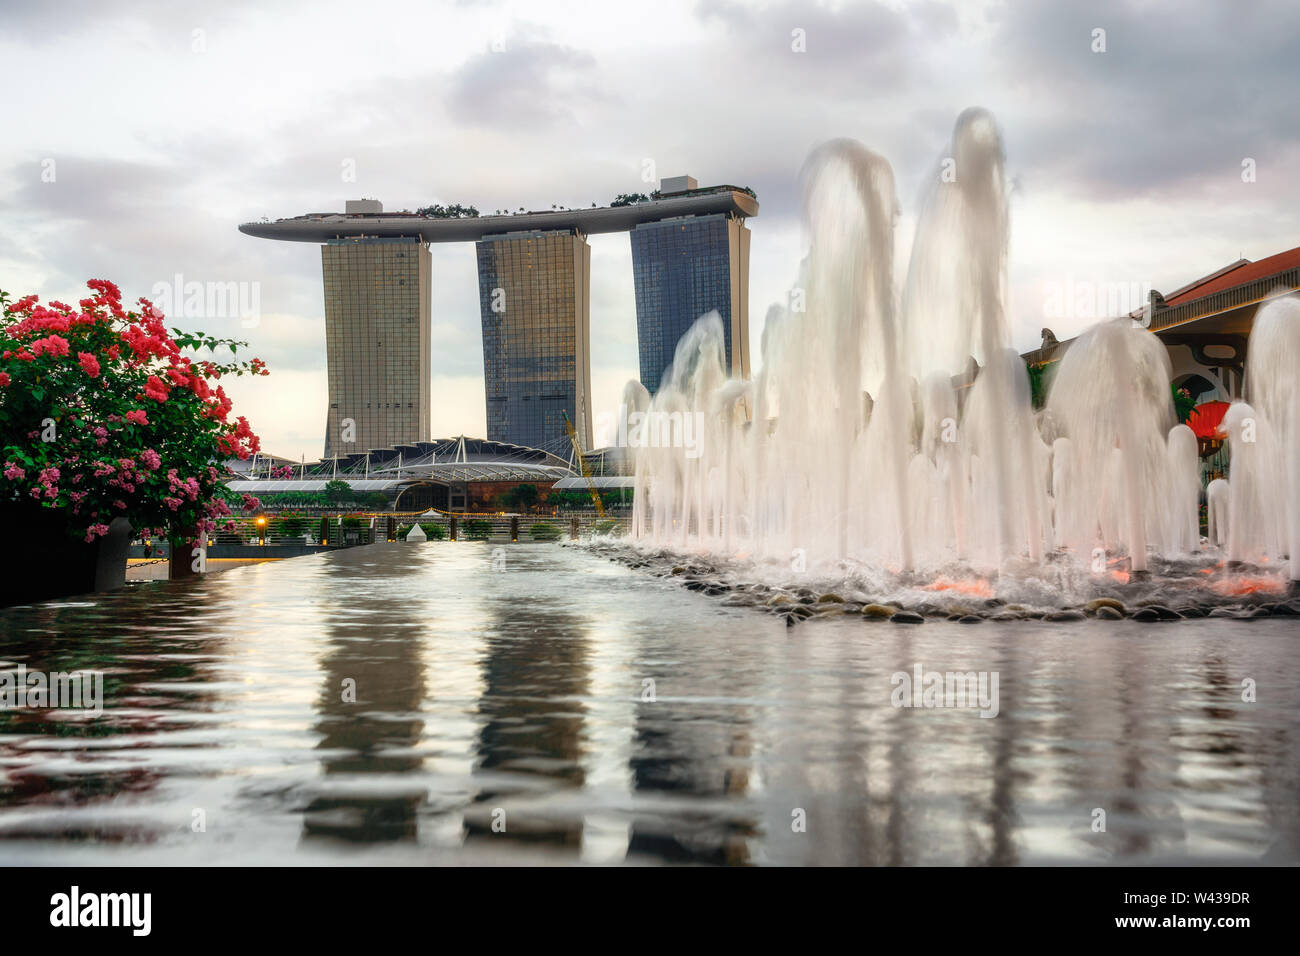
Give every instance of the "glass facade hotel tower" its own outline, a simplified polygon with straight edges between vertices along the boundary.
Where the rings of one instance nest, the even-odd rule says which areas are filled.
[[[431,255],[426,244],[417,238],[363,238],[330,241],[322,246],[328,387],[325,458],[430,439],[430,336]]]
[[[476,243],[484,364],[488,439],[548,450],[564,456],[570,448],[562,416],[567,413],[576,430],[582,449],[589,449],[591,434],[589,340],[590,248],[582,234],[567,229],[486,236]]]
[[[599,207],[448,217],[406,211],[386,213],[378,199],[346,200],[344,212],[320,212],[240,224],[241,233],[273,240],[321,243],[328,370],[328,404],[324,458],[338,458],[430,439],[431,417],[431,243],[476,243],[485,380],[487,437],[492,440],[569,455],[564,414],[572,420],[581,448],[590,451],[593,436],[590,400],[590,235],[628,232],[632,243],[641,382],[655,392],[682,336],[700,316],[715,310],[721,315],[730,374],[749,377],[747,284],[750,233],[744,221],[760,211],[752,189],[725,185],[701,188],[691,176],[666,177],[655,194]]]
[[[721,316],[729,371],[733,377],[749,377],[748,312],[747,294],[750,232],[740,217],[717,214],[640,223],[630,231],[638,331],[640,381],[653,394],[658,390],[665,370],[671,364],[679,338],[703,315],[715,309]]]

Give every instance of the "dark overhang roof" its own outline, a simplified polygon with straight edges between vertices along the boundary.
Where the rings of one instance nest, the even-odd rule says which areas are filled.
[[[1156,309],[1146,327],[1157,335],[1185,332],[1183,327],[1199,320],[1211,320],[1226,313],[1255,307],[1270,299],[1300,290],[1300,247],[1254,262],[1244,259],[1182,288]],[[1022,357],[1030,366],[1058,361],[1076,338],[1072,338],[1022,353]],[[1144,308],[1106,321],[1121,319],[1142,320]]]

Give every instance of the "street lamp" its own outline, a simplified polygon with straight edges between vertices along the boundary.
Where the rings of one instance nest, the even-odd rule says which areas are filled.
[[[266,521],[265,516],[257,516],[255,523],[258,529],[259,537],[259,545],[265,545]]]

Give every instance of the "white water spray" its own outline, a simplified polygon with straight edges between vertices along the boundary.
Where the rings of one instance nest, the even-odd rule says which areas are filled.
[[[680,341],[672,370],[647,407],[653,411],[703,411],[706,423],[698,458],[688,459],[679,448],[641,448],[637,457],[633,536],[684,551],[751,556],[774,565],[875,568],[893,574],[931,576],[957,568],[990,575],[1060,564],[1097,571],[1097,556],[1144,574],[1153,555],[1188,556],[1199,550],[1199,466],[1195,434],[1174,422],[1168,354],[1158,337],[1123,320],[1104,322],[1078,337],[1057,366],[1047,409],[1034,414],[1027,369],[1011,345],[1006,316],[1007,194],[1001,138],[990,114],[976,109],[962,113],[925,197],[901,295],[893,287],[893,244],[897,207],[892,170],[884,159],[853,141],[837,140],[815,150],[802,171],[808,249],[788,306],[772,306],[763,335],[761,371],[752,383],[727,380],[721,321],[707,315]],[[1258,520],[1259,507],[1281,509],[1291,556],[1300,548],[1300,397],[1300,326],[1294,306],[1272,307],[1260,329],[1271,344],[1266,358],[1252,342],[1250,380],[1275,444],[1241,453],[1233,442],[1233,482],[1210,493],[1211,532],[1238,556],[1280,547]],[[1270,455],[1286,463],[1284,489],[1267,497],[1264,477],[1279,473]]]

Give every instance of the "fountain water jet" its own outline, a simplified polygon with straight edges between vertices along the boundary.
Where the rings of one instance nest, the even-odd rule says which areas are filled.
[[[1196,435],[1188,425],[1180,424],[1173,427],[1168,434],[1166,472],[1169,476],[1165,542],[1167,554],[1190,554],[1198,550],[1200,541],[1198,509],[1200,492],[1198,450]]]
[[[802,171],[808,249],[788,304],[770,308],[761,343],[762,367],[752,384],[726,380],[720,321],[707,315],[681,340],[672,369],[648,410],[702,413],[707,423],[696,459],[675,448],[642,448],[637,457],[633,533],[639,540],[720,556],[742,553],[772,570],[859,574],[886,585],[967,576],[966,591],[983,594],[989,577],[1039,581],[1039,593],[1086,592],[1095,581],[1127,578],[1108,569],[1123,559],[1136,574],[1201,552],[1197,514],[1200,492],[1196,437],[1173,419],[1168,354],[1158,337],[1126,320],[1104,321],[1077,338],[1056,367],[1046,410],[1034,413],[1025,363],[1011,347],[1006,317],[1007,195],[1001,140],[991,114],[971,109],[961,114],[924,200],[900,296],[893,287],[894,181],[888,162],[856,143],[840,139],[816,149]],[[1253,342],[1249,383],[1261,410],[1265,448],[1241,451],[1233,438],[1233,482],[1213,484],[1208,494],[1212,539],[1222,538],[1230,555],[1281,552],[1257,519],[1262,512],[1283,514],[1289,555],[1300,543],[1300,387],[1300,314],[1294,305],[1270,305],[1260,314],[1271,354],[1263,359]],[[1285,461],[1287,481],[1271,480]]]
[[[1265,442],[1261,452],[1270,474],[1281,480],[1270,484],[1271,495],[1260,500],[1281,523],[1280,539],[1274,545],[1280,555],[1283,551],[1289,556],[1289,580],[1300,581],[1300,373],[1300,300],[1293,295],[1272,300],[1259,308],[1251,338],[1247,369],[1247,389],[1263,420],[1258,425],[1256,438]],[[1235,482],[1235,459],[1230,479]]]
[[[1156,336],[1118,320],[1099,324],[1081,335],[1062,359],[1052,385],[1047,411],[1070,438],[1070,453],[1057,498],[1057,543],[1080,551],[1126,549],[1134,572],[1148,570],[1147,541],[1163,537],[1161,477],[1167,461],[1165,434],[1173,423],[1169,384],[1170,366],[1165,348]]]

